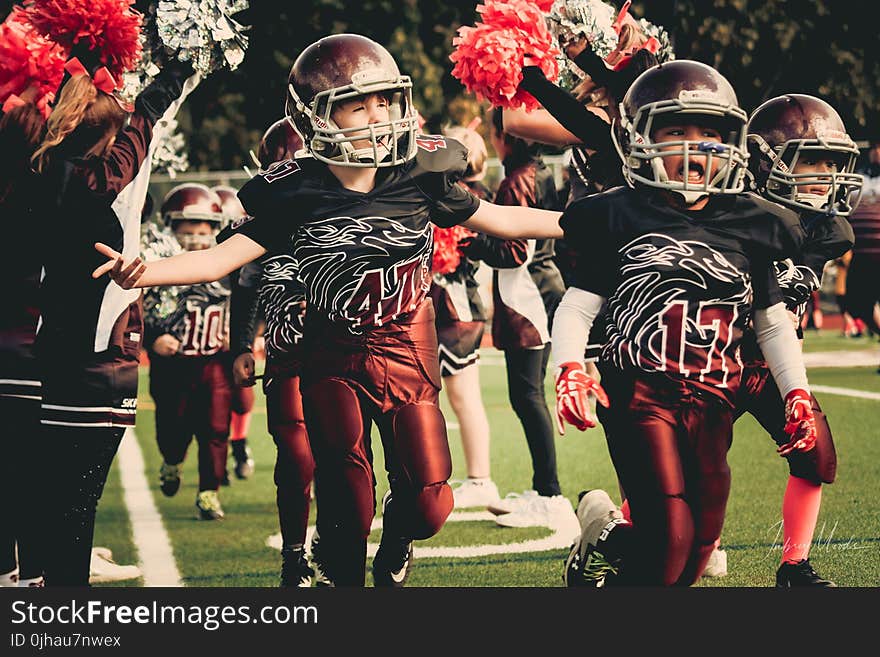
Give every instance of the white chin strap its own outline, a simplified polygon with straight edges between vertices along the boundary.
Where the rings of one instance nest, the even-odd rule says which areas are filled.
[[[678,194],[683,197],[684,201],[687,205],[692,205],[704,197],[708,197],[709,193],[704,190],[692,190],[670,189],[668,191]],[[662,157],[655,157],[650,159],[650,163],[655,175],[655,180],[666,183],[670,182],[662,161]]]
[[[821,210],[828,204],[830,193],[830,191],[823,195],[804,193],[796,193],[796,201],[806,204],[817,210]]]
[[[181,247],[185,250],[189,251],[206,249],[210,248],[216,244],[215,235],[187,235],[178,235],[176,237]]]

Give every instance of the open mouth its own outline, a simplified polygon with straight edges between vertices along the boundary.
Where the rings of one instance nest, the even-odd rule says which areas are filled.
[[[686,169],[683,162],[679,168],[678,173],[679,179],[691,183],[699,183],[704,180],[705,170],[704,166],[700,163],[691,161],[688,164]]]

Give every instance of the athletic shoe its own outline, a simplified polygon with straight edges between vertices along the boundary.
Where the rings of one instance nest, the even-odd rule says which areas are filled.
[[[372,571],[375,587],[384,587],[403,588],[411,570],[413,556],[412,541],[406,538],[390,537],[383,531],[379,547],[373,561]],[[383,518],[386,514],[386,510],[391,497],[389,490],[382,500]]]
[[[333,587],[334,583],[327,574],[321,552],[320,539],[317,529],[313,534],[310,546],[310,565],[314,572],[314,583],[316,587]]]
[[[459,484],[453,488],[454,506],[456,508],[486,507],[493,503],[500,502],[500,498],[497,487],[493,481],[489,478],[472,479],[470,478],[463,481],[457,482]]]
[[[549,496],[536,495],[514,512],[497,516],[496,524],[507,527],[524,527],[543,526],[563,532],[567,539],[574,539],[580,532],[580,526],[571,503],[563,495]]]
[[[496,515],[500,515],[512,513],[519,510],[538,497],[538,493],[534,490],[527,490],[522,493],[508,493],[505,497],[487,505],[487,509],[492,513]]]
[[[251,450],[246,444],[246,439],[232,441],[232,450],[235,463],[234,471],[237,478],[241,480],[249,478],[253,474],[255,465]]]
[[[728,574],[727,565],[727,556],[726,551],[716,546],[710,555],[704,570],[701,576],[711,578],[724,577]]]
[[[220,485],[224,487],[229,487],[231,484],[229,476],[228,468],[225,468],[222,478],[220,480]]]
[[[213,520],[222,519],[225,515],[220,503],[219,497],[217,491],[211,490],[205,490],[198,493],[196,502],[195,504],[199,512],[201,520]]]
[[[606,577],[618,574],[622,560],[620,555],[609,549],[608,539],[613,531],[623,525],[631,526],[605,491],[598,489],[581,493],[577,511],[577,518],[582,531],[572,545],[564,565],[563,580],[566,586],[600,588],[606,585]]]
[[[19,570],[20,569],[16,568],[4,574],[0,574],[0,587],[14,587],[18,586],[19,578]]]
[[[280,587],[297,587],[306,588],[311,587],[314,570],[310,569],[303,546],[295,547],[284,546],[281,551],[282,557],[282,566],[280,582]]]
[[[823,578],[818,575],[812,567],[808,559],[805,559],[795,563],[787,562],[782,563],[776,573],[776,588],[804,587],[808,586],[817,587],[837,587],[834,582]]]
[[[134,565],[118,565],[112,560],[110,551],[105,548],[96,548],[91,551],[89,580],[89,584],[130,580],[138,578],[142,574],[140,568]]]
[[[182,464],[173,465],[163,462],[159,472],[160,484],[160,488],[163,494],[167,497],[172,497],[178,492],[181,482]]]

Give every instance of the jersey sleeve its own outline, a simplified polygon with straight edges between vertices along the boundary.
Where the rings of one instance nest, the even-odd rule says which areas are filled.
[[[458,141],[449,137],[425,135],[417,138],[419,146],[416,157],[416,164],[413,172],[416,183],[431,203],[431,221],[441,227],[447,228],[467,221],[478,210],[481,200],[459,183],[467,168],[467,149]]]
[[[271,174],[276,166],[293,162],[288,160],[272,167],[267,171],[249,180],[241,189],[238,194],[239,199],[248,214],[228,225],[218,236],[219,243],[236,234],[242,234],[261,245],[268,251],[288,251],[290,238],[296,227],[295,220],[296,214],[292,209],[295,204],[295,199],[285,187],[283,179],[266,178],[266,174]]]
[[[572,285],[581,289],[606,298],[610,297],[616,288],[618,279],[617,255],[619,247],[612,228],[606,200],[601,194],[582,199],[569,205],[560,220],[560,225],[564,232],[564,238],[569,248],[574,251],[576,263]]]
[[[809,227],[807,233],[807,238],[802,249],[802,261],[821,278],[822,272],[827,261],[839,258],[853,247],[855,240],[853,229],[849,222],[842,216],[836,215],[832,217],[822,216],[817,217]]]
[[[755,257],[751,263],[751,272],[753,291],[753,309],[765,309],[785,300],[779,285],[776,269],[772,261],[761,257]]]

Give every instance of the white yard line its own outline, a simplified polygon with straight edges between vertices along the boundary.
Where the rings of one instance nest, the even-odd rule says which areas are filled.
[[[880,401],[880,393],[832,386],[816,385],[810,385],[811,392],[814,392],[865,399]]]
[[[145,586],[181,587],[183,584],[173,555],[170,540],[152,496],[145,473],[144,459],[134,429],[128,429],[123,438],[118,454],[124,500],[132,526],[133,540],[137,548]]]

